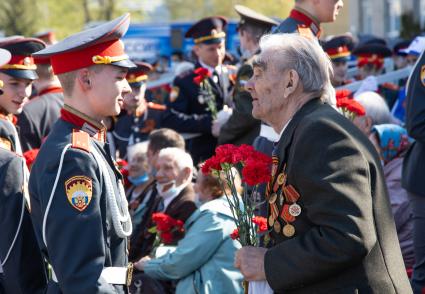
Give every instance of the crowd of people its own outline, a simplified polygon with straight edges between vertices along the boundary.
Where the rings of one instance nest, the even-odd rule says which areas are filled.
[[[240,18],[238,28],[241,56],[239,63],[226,60],[226,17],[214,16],[201,19],[187,31],[185,37],[193,40],[194,64],[180,61],[166,96],[156,100],[146,87],[154,66],[144,61],[129,60],[121,40],[131,22],[128,14],[60,41],[16,36],[0,39],[0,228],[0,293],[285,293],[425,293],[424,181],[425,133],[425,36],[403,41],[390,48],[386,40],[374,37],[359,40],[349,33],[321,39],[321,23],[334,22],[343,4],[342,0],[297,0],[290,14],[282,23],[239,4],[234,7]],[[249,145],[273,158],[270,183],[259,187],[256,214],[268,219],[267,243],[262,238],[260,247],[243,247],[230,236],[236,227],[226,194],[232,193],[220,177],[201,173],[202,163],[213,155],[216,147],[224,144]],[[411,75],[395,83],[380,82],[387,72],[386,61],[391,60],[395,71],[411,67]],[[338,99],[339,94],[359,104],[363,112],[346,119]],[[235,190],[243,194],[241,179],[236,171]],[[346,86],[360,81],[355,91],[341,91]],[[299,196],[294,200],[285,194],[288,186]],[[349,76],[349,65],[356,63],[355,75]],[[287,208],[295,204],[300,208],[296,214]]]

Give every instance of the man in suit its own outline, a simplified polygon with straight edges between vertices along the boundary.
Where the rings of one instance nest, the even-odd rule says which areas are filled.
[[[261,53],[254,62],[254,76],[246,85],[253,98],[253,116],[268,122],[280,136],[272,154],[277,157],[277,163],[272,168],[272,177],[264,195],[270,206],[268,220],[271,241],[268,248],[244,247],[236,253],[235,263],[247,280],[266,280],[275,293],[411,293],[400,250],[386,190],[383,173],[378,155],[367,138],[348,120],[322,101],[329,90],[331,65],[318,42],[295,34],[265,36],[260,42]]]
[[[234,105],[233,112],[229,119],[220,129],[218,140],[218,144],[247,144],[252,145],[253,141],[259,134],[261,122],[252,117],[252,99],[249,93],[244,88],[246,82],[252,75],[252,61],[254,57],[258,52],[258,43],[261,36],[266,33],[271,31],[272,27],[278,25],[278,22],[247,7],[240,5],[235,5],[235,10],[240,16],[240,21],[238,25],[238,32],[241,44],[241,48],[243,52],[244,63],[239,69],[237,73],[233,97],[233,101]]]
[[[173,83],[173,88],[168,109],[164,119],[169,120],[168,116],[177,116],[179,121],[173,121],[173,124],[165,122],[164,127],[172,128],[181,133],[190,133],[187,145],[189,151],[193,158],[195,164],[207,159],[213,155],[217,143],[217,139],[211,134],[212,121],[216,115],[223,107],[229,95],[229,71],[227,67],[222,64],[225,56],[225,43],[227,20],[219,16],[203,18],[193,25],[185,34],[185,38],[192,38],[195,44],[193,49],[198,59],[193,70],[187,71],[176,77]],[[196,72],[199,68],[203,68],[209,73],[202,85],[197,84],[193,79],[197,76]]]
[[[409,79],[407,87],[406,128],[409,134],[415,141],[410,148],[404,159],[402,183],[403,187],[407,190],[412,206],[414,218],[414,242],[415,262],[412,279],[412,286],[415,293],[420,293],[425,287],[425,238],[423,233],[425,228],[425,183],[424,179],[425,171],[425,107],[425,54],[422,53]]]
[[[105,134],[104,118],[118,114],[123,102],[123,96],[132,90],[126,80],[127,69],[135,66],[125,53],[123,44],[120,39],[126,32],[130,23],[129,13],[118,18],[88,30],[73,35],[37,53],[35,57],[50,58],[54,73],[57,74],[64,91],[64,106],[61,110],[61,115],[43,144],[31,171],[29,186],[32,203],[31,217],[33,221],[38,242],[44,256],[52,266],[52,278],[48,286],[48,293],[128,293],[127,287],[131,282],[132,265],[128,263],[127,253],[128,245],[127,238],[131,235],[132,226],[122,182],[123,178],[110,154]]]

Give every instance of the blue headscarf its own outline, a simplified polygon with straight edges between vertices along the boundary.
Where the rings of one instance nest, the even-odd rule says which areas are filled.
[[[373,126],[372,130],[377,136],[379,140],[379,144],[381,149],[381,154],[385,165],[386,164],[396,158],[403,154],[405,150],[407,150],[412,140],[408,137],[407,132],[404,128],[398,125],[394,124],[382,124]]]

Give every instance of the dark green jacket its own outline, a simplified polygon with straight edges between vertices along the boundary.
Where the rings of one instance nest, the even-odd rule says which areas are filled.
[[[391,212],[383,174],[379,158],[371,143],[352,123],[329,106],[324,104],[318,99],[314,99],[302,107],[295,115],[285,130],[278,144],[279,166],[279,174],[285,161],[287,164],[288,184],[292,185],[301,196],[298,202],[302,209],[301,213],[292,224],[295,228],[295,235],[289,239],[281,233],[277,234],[272,228],[271,236],[274,244],[267,252],[265,258],[265,268],[267,280],[275,292],[288,294],[321,293],[386,293],[412,293],[406,274]],[[282,227],[284,222],[280,220]]]
[[[218,140],[218,144],[234,144],[236,145],[247,144],[251,145],[256,137],[259,135],[261,125],[261,121],[256,119],[252,115],[252,98],[249,92],[245,90],[245,84],[251,77],[253,73],[252,64],[253,57],[247,60],[240,68],[237,73],[233,99],[235,106],[232,114],[228,121],[222,126]]]

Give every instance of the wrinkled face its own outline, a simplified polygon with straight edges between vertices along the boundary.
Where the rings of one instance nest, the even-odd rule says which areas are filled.
[[[249,91],[252,97],[252,103],[253,107],[252,114],[255,118],[262,120],[266,122],[270,122],[270,118],[279,113],[286,102],[282,95],[284,86],[288,79],[287,72],[282,73],[277,70],[275,65],[271,59],[269,59],[267,53],[262,53],[258,58],[256,63],[254,63],[254,71],[253,75],[246,85],[246,90]]]
[[[148,170],[148,164],[146,154],[142,153],[137,153],[133,155],[132,155],[130,159],[129,160],[128,167],[129,175],[132,177],[136,177],[143,176]]]
[[[167,155],[168,156],[159,156],[156,163],[156,168],[157,172],[155,178],[156,176],[156,180],[160,183],[167,183],[172,181],[176,181],[176,186],[178,186],[183,183],[183,181],[185,176],[183,172],[179,170],[176,160],[177,159]]]
[[[3,89],[3,95],[0,96],[0,107],[4,109],[8,113],[17,114],[21,114],[24,104],[27,102],[32,90],[32,80],[19,78],[15,78],[4,73],[0,73],[0,80],[2,80],[4,84]]]
[[[348,69],[348,65],[346,61],[340,61],[336,62],[332,62],[333,71],[332,82],[335,85],[339,85],[343,83],[346,79],[346,77]]]
[[[146,83],[142,83],[142,85],[138,87],[135,87],[131,86],[131,92],[124,94],[124,109],[132,113],[133,113],[140,107],[142,107],[142,105],[146,105],[145,95],[146,89]],[[143,111],[141,108],[142,112],[143,112],[144,108]]]
[[[225,43],[223,40],[221,43],[215,44],[203,44],[195,45],[194,48],[195,53],[202,62],[209,66],[214,68],[217,66],[221,65],[224,59],[225,55]]]
[[[340,10],[343,6],[343,1],[341,0],[314,0],[314,2],[316,10],[316,17],[321,23],[334,22],[339,13]]]
[[[109,65],[101,65],[102,69],[96,71],[91,69],[89,72],[90,89],[87,91],[88,101],[91,106],[93,113],[100,117],[104,117],[118,115],[120,112],[124,102],[124,96],[132,91],[126,79],[127,69],[121,67]]]

